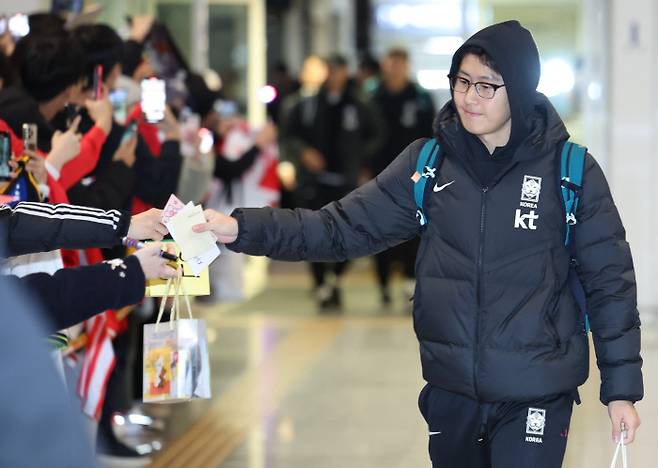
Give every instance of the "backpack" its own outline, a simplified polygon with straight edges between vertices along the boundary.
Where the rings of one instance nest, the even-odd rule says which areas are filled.
[[[570,267],[567,281],[570,289],[581,313],[585,334],[590,331],[586,302],[586,294],[576,271],[578,263],[575,257],[574,244],[575,227],[577,223],[576,213],[582,191],[585,158],[587,153],[587,148],[568,141],[563,144],[560,157],[560,177],[558,181],[558,185],[562,198],[565,215],[565,235],[564,244],[570,254]],[[443,157],[438,141],[434,138],[427,141],[423,146],[418,157],[416,167],[414,194],[417,209],[416,216],[421,226],[426,227],[428,220],[423,210],[423,200],[428,178],[435,178],[440,167]]]

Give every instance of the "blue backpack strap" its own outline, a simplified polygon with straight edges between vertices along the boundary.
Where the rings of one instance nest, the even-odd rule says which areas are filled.
[[[423,146],[417,159],[416,172],[420,178],[415,182],[414,193],[417,209],[416,216],[421,226],[425,226],[428,221],[423,210],[423,202],[426,184],[428,179],[436,177],[436,172],[441,160],[440,147],[437,140],[433,138],[428,140]]]
[[[577,223],[576,213],[582,189],[582,187],[585,157],[587,152],[586,148],[568,141],[563,146],[561,156],[561,166],[560,187],[565,209],[566,220],[565,239],[565,246],[572,247],[572,232],[573,228]]]
[[[560,189],[565,211],[565,235],[564,244],[568,249],[571,256],[571,264],[568,279],[568,283],[571,291],[582,315],[585,333],[589,333],[589,321],[587,312],[586,295],[576,271],[577,262],[575,258],[574,245],[575,228],[577,221],[576,214],[582,191],[584,167],[587,152],[587,148],[567,141],[563,146],[561,154],[560,175]]]

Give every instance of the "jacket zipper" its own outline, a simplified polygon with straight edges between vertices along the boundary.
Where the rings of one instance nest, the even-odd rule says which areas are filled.
[[[486,209],[486,197],[490,187],[482,186],[480,227],[479,246],[477,265],[476,288],[476,300],[477,304],[476,317],[475,340],[473,359],[473,380],[475,395],[479,399],[478,393],[479,393],[477,381],[478,367],[479,343],[480,316],[482,293],[482,274],[485,233]]]

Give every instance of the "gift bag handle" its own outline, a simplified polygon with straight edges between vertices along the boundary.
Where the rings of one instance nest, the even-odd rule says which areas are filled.
[[[189,318],[193,319],[189,297],[185,290],[180,273],[177,277],[168,279],[166,285],[165,294],[162,298],[155,326],[155,330],[157,331],[163,315],[167,300],[170,296],[172,285],[175,289],[172,304],[170,311],[170,329],[173,329],[173,322],[180,319],[180,311],[179,298],[181,291],[184,298]]]
[[[159,324],[160,324],[164,311],[171,287],[172,283],[172,278],[168,278],[165,289],[165,293],[161,300],[160,308],[159,309],[158,314],[155,325],[155,331],[157,332]]]
[[[624,442],[626,436],[626,432],[622,424],[622,430],[620,439],[617,444],[615,452],[611,463],[610,468],[614,468],[616,467],[620,452],[621,452],[622,464],[622,468],[628,468],[627,457],[627,447]]]

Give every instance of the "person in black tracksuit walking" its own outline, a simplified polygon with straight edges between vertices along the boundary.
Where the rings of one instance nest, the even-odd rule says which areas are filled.
[[[316,95],[303,98],[290,110],[287,120],[286,131],[291,147],[296,148],[295,157],[298,161],[298,196],[301,206],[312,209],[318,209],[340,198],[356,187],[365,163],[381,145],[382,139],[381,124],[376,114],[349,82],[348,62],[341,56],[334,56],[328,60],[328,78]],[[342,301],[338,281],[348,265],[346,261],[333,263],[330,269],[325,263],[312,262],[311,266],[317,299],[321,310],[340,309]],[[327,277],[331,271],[334,277]]]
[[[420,395],[419,406],[428,424],[430,456],[434,467],[559,468],[564,457],[573,402],[578,400],[577,387],[588,379],[588,341],[582,318],[567,282],[572,255],[564,244],[565,214],[558,188],[560,149],[570,135],[548,99],[536,91],[540,73],[538,51],[530,33],[514,20],[487,27],[466,41],[454,55],[449,77],[454,98],[439,112],[434,129],[444,155],[440,168],[425,195],[424,211],[430,222],[422,229],[415,217],[414,175],[419,152],[426,140],[414,141],[374,180],[320,210],[237,209],[229,217],[209,211],[205,214],[209,222],[193,228],[198,231],[212,230],[231,250],[286,260],[338,260],[376,253],[419,234],[421,241],[416,268],[417,279],[414,304],[414,328],[419,340],[423,375],[427,383]],[[633,263],[625,232],[604,176],[594,158],[587,154],[574,241],[575,268],[587,295],[589,319],[601,377],[600,401],[608,407],[614,439],[620,438],[622,425],[626,426],[625,442],[632,443],[640,420],[633,404],[643,397],[640,349],[640,328]],[[529,209],[520,201],[527,176],[538,182],[532,194],[536,207]]]
[[[434,102],[428,92],[409,79],[409,58],[405,49],[393,48],[387,53],[382,65],[382,82],[373,94],[372,101],[384,119],[386,142],[367,165],[373,177],[377,175],[391,163],[395,158],[411,141],[430,136],[432,132],[432,124],[435,114]],[[391,301],[389,286],[391,268],[394,262],[398,261],[402,264],[405,281],[405,294],[412,297],[415,274],[415,263],[419,242],[418,237],[392,248],[377,254],[375,259],[382,303],[387,306]]]

